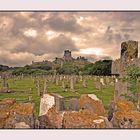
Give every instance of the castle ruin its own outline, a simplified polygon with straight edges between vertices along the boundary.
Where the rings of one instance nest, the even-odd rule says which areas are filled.
[[[128,41],[122,42],[121,45],[121,50],[120,59],[118,59],[112,62],[112,74],[115,75],[120,75],[118,76],[123,77],[126,73],[126,66],[129,64],[133,64],[139,67],[140,67],[140,59],[138,57],[138,43],[139,42],[130,40]]]
[[[65,61],[72,61],[73,59],[72,54],[71,56],[71,51],[67,50],[64,51],[64,56],[63,57]]]

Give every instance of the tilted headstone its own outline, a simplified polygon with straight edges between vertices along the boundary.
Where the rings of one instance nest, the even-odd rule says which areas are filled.
[[[55,108],[59,111],[64,110],[64,104],[63,97],[57,94],[53,93],[49,93],[47,94],[43,94],[42,98],[41,96],[40,105],[40,109],[39,116],[43,116],[43,115],[47,114],[48,110],[54,106],[55,106]]]

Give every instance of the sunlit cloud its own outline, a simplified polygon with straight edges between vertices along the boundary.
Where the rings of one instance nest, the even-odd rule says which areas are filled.
[[[89,54],[102,55],[106,55],[103,53],[103,49],[101,48],[89,48],[85,49],[80,49],[80,53],[83,54]]]
[[[24,30],[24,34],[25,36],[34,38],[37,37],[37,31],[33,29],[27,29],[25,32]]]
[[[58,36],[59,36],[59,34],[55,32],[50,30],[51,31],[47,31],[45,34],[47,35],[48,40],[50,40]]]

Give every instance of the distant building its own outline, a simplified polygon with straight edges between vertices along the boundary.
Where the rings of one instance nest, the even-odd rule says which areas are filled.
[[[84,57],[80,56],[79,57],[78,56],[76,60],[79,61],[86,61],[88,60]]]
[[[63,59],[66,61],[70,61],[74,60],[74,59],[71,54],[71,51],[67,50],[65,50],[64,53]]]

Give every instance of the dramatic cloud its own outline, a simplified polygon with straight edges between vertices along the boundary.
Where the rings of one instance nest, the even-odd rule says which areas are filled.
[[[104,59],[116,59],[120,57],[120,45],[122,41],[131,40],[136,40],[140,42],[140,12],[0,12],[0,64],[4,64],[12,66],[20,66],[24,65],[29,64],[33,61],[52,60],[56,57],[62,57],[65,49],[71,50],[74,57],[80,56],[84,56],[93,62],[97,60]]]

